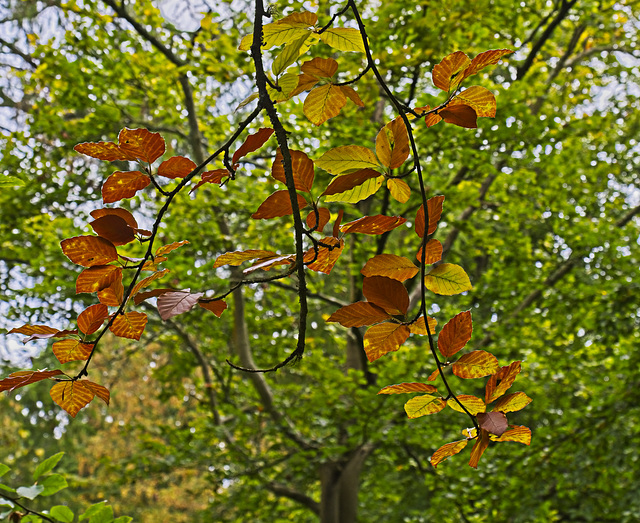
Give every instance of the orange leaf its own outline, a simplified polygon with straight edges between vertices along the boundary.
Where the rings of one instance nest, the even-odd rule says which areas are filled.
[[[332,84],[326,84],[315,88],[306,97],[303,107],[303,111],[305,115],[311,122],[317,126],[338,115],[343,107],[346,105],[347,98],[341,88]]]
[[[12,373],[6,378],[0,380],[0,392],[4,391],[8,391],[10,392],[18,388],[50,378],[57,375],[64,374],[60,369],[48,371],[44,370],[32,371],[19,371]]]
[[[146,314],[137,312],[134,311],[117,316],[109,328],[114,335],[125,338],[139,340],[144,330],[148,320]]]
[[[171,252],[177,249],[186,244],[189,244],[189,241],[183,240],[184,241],[175,242],[159,247],[156,251],[155,256],[162,256]]]
[[[405,162],[408,157],[410,152],[408,135],[405,122],[399,117],[382,127],[376,138],[376,153],[381,164],[385,167],[392,169],[398,168]]]
[[[426,415],[428,415],[439,412],[445,408],[446,404],[445,400],[441,397],[430,395],[424,395],[422,396],[418,396],[411,399],[404,404],[405,411],[410,419],[414,419]]]
[[[444,197],[440,195],[431,198],[427,200],[428,220],[429,220],[428,235],[434,234],[442,213]],[[415,230],[417,235],[422,238],[424,236],[425,224],[424,207],[422,204],[417,213],[415,223]]]
[[[427,381],[433,381],[437,379],[440,374],[440,370],[438,369],[434,370],[427,379]]]
[[[165,144],[164,140],[159,133],[152,133],[146,129],[141,128],[137,129],[133,129],[123,128],[119,134],[119,149],[126,154],[134,158],[151,164],[165,153]]]
[[[117,171],[107,178],[102,187],[102,197],[104,203],[113,203],[123,199],[132,197],[140,190],[146,187],[151,181],[148,176],[138,171],[133,171],[125,172]]]
[[[158,279],[163,277],[171,271],[168,269],[162,269],[164,270],[158,271],[147,277],[137,282],[132,290],[130,296],[132,297],[136,296],[139,291],[149,285],[154,281]]]
[[[436,87],[446,92],[450,92],[456,89],[463,78],[462,72],[471,64],[471,61],[465,53],[458,51],[447,56],[438,64],[434,66],[432,73],[433,82]]]
[[[393,323],[382,323],[369,328],[364,336],[364,348],[368,359],[371,363],[386,354],[393,351],[397,351],[409,336],[410,331],[405,325]]]
[[[64,364],[73,361],[86,361],[89,357],[93,349],[93,344],[89,343],[85,343],[75,339],[66,339],[54,343],[52,346],[52,351],[61,364]]]
[[[235,251],[222,254],[216,260],[213,266],[214,269],[225,265],[238,266],[244,262],[250,260],[278,255],[274,252],[265,250],[247,250],[245,251]]]
[[[482,69],[488,66],[497,64],[502,57],[507,54],[513,53],[513,51],[508,49],[498,49],[494,50],[489,50],[481,53],[476,56],[467,67],[464,72],[464,79],[478,72]]]
[[[424,261],[427,265],[436,263],[442,259],[443,247],[439,240],[431,238],[433,239],[428,240],[425,246],[426,257]],[[417,254],[416,253],[416,257],[420,262],[423,258],[422,253],[422,247],[420,247]]]
[[[332,314],[326,321],[329,322],[337,322],[346,327],[359,327],[371,325],[381,322],[390,318],[389,314],[375,304],[367,302],[358,302],[342,307]]]
[[[453,106],[461,104],[471,107],[475,112],[478,117],[495,117],[497,107],[495,97],[490,91],[483,87],[477,86],[472,86],[467,89],[452,99],[448,106],[450,108]]]
[[[297,86],[290,94],[291,97],[295,96],[303,92],[311,89],[315,85],[320,81],[318,77],[306,74],[299,74],[298,77],[298,82]]]
[[[377,394],[398,394],[403,393],[424,392],[428,393],[437,392],[436,387],[432,385],[421,383],[409,382],[405,383],[390,385],[385,387],[380,390]]]
[[[443,461],[452,456],[460,452],[467,446],[468,440],[462,440],[454,442],[448,443],[440,447],[432,456],[430,460],[431,465],[435,467]]]
[[[135,240],[135,235],[134,231],[123,218],[115,215],[105,215],[89,223],[99,237],[104,238],[117,246],[127,244]]]
[[[124,288],[122,282],[122,278],[120,277],[109,286],[97,292],[98,300],[104,305],[116,307],[120,306],[122,302],[124,293]]]
[[[65,381],[57,383],[51,388],[50,393],[51,398],[62,408],[73,417],[84,407],[91,402],[94,396],[94,392],[85,386],[83,379],[79,381]]]
[[[427,128],[431,127],[442,121],[442,118],[439,114],[435,113],[431,113],[426,116],[425,117],[425,123]]]
[[[374,235],[378,235],[393,230],[406,222],[405,218],[394,216],[374,215],[376,216],[365,216],[359,219],[343,224],[339,230],[345,234],[352,233],[360,233]]]
[[[110,394],[107,388],[93,382],[86,380],[82,380],[81,383],[98,397],[108,405],[109,405],[110,401]]]
[[[452,370],[455,375],[461,378],[467,379],[483,377],[494,373],[499,367],[498,361],[494,355],[488,352],[480,350],[476,350],[464,355],[456,362],[452,366]]]
[[[190,193],[194,191],[202,185],[208,183],[221,184],[223,178],[230,176],[231,173],[225,168],[204,172],[201,177],[201,179],[190,191]]]
[[[317,256],[314,248],[309,249],[305,254],[303,260],[309,269],[318,272],[329,274],[340,256],[344,247],[344,240],[331,237],[325,237],[320,242],[330,246],[328,247],[320,246],[318,249]]]
[[[457,395],[457,398],[462,405],[473,415],[486,411],[486,406],[484,402],[479,398],[475,396],[471,395]],[[460,412],[465,412],[454,398],[450,398],[447,402],[448,406],[454,410]]]
[[[182,156],[176,156],[162,162],[158,168],[157,173],[160,176],[173,179],[178,178],[183,178],[190,174],[198,166],[191,160]]]
[[[261,148],[275,131],[271,128],[261,128],[256,133],[249,135],[242,145],[234,154],[232,158],[232,164],[234,164],[242,157]]]
[[[250,216],[254,219],[268,219],[285,216],[293,214],[291,202],[288,191],[286,190],[281,190],[273,193],[260,205],[256,212]],[[298,208],[303,209],[307,204],[306,199],[297,193]]]
[[[379,189],[384,178],[379,172],[368,168],[366,169],[361,169],[351,174],[343,175],[336,177],[322,194],[325,198],[325,201],[339,201],[349,203],[356,203],[367,198],[373,194]]]
[[[462,267],[457,265],[444,263],[432,269],[425,277],[425,284],[428,289],[437,294],[451,296],[473,289],[468,276]]]
[[[74,150],[82,154],[105,161],[114,161],[118,160],[123,161],[136,159],[124,152],[113,142],[85,142],[79,144],[74,147]]]
[[[502,397],[491,410],[505,413],[518,411],[522,409],[532,402],[532,399],[523,392],[517,392]]]
[[[528,427],[524,426],[517,426],[511,425],[509,430],[505,431],[501,437],[491,436],[491,441],[502,442],[506,442],[510,441],[517,442],[527,445],[530,445],[531,441],[531,431]]]
[[[424,316],[422,316],[413,323],[409,325],[410,330],[412,334],[421,335],[428,335],[427,326],[426,328]],[[434,318],[428,317],[428,321],[429,331],[434,334],[437,322]],[[430,378],[426,381],[432,381]]]
[[[24,334],[28,336],[34,337],[34,335],[40,337],[47,337],[45,338],[54,337],[59,331],[60,333],[59,329],[43,325],[32,325],[26,324],[20,327],[11,329],[7,334]]]
[[[157,298],[157,309],[162,320],[165,321],[173,317],[186,312],[192,309],[204,293],[192,293],[187,290],[185,291],[175,291],[164,293]]]
[[[486,386],[485,398],[485,402],[489,403],[495,400],[504,394],[511,386],[520,372],[521,370],[521,361],[515,361],[509,365],[502,367],[493,375],[489,379]],[[498,379],[501,382],[498,384]]]
[[[199,301],[199,306],[208,310],[212,312],[219,318],[222,314],[227,308],[227,303],[221,299],[211,301]]]
[[[312,210],[307,216],[306,221],[307,227],[311,230],[315,230],[321,232],[329,221],[331,216],[329,209],[322,207],[317,208],[317,213],[319,218],[319,222],[316,228],[316,211]]]
[[[117,251],[114,245],[107,240],[100,237],[90,236],[80,236],[66,239],[61,242],[61,246],[64,254],[74,263],[86,267],[90,267],[98,265],[104,265],[110,262],[117,260]]]
[[[103,304],[97,304],[89,307],[82,312],[78,317],[77,321],[79,330],[85,334],[90,335],[99,330],[104,322],[104,320],[108,318],[109,314],[107,307]]]
[[[411,190],[408,184],[404,180],[396,178],[391,178],[387,180],[387,187],[391,194],[393,198],[397,201],[401,203],[406,203],[409,199],[411,194]]]
[[[460,104],[455,105],[451,104],[446,108],[441,110],[439,113],[443,118],[446,123],[450,123],[465,128],[477,128],[477,113],[472,106]]]
[[[462,349],[470,339],[472,334],[472,319],[470,311],[466,311],[456,315],[448,322],[444,326],[438,337],[438,347],[442,355],[447,358],[452,356]]]
[[[488,446],[490,440],[489,437],[489,433],[485,430],[480,430],[480,437],[477,438],[473,448],[472,449],[469,464],[472,468],[477,468],[480,459],[484,452]]]
[[[374,276],[382,276],[403,282],[404,281],[411,278],[417,274],[419,270],[412,261],[404,257],[391,254],[381,254],[375,256],[367,261],[361,272],[365,276],[369,277]]]
[[[340,87],[345,96],[358,106],[363,108],[365,105],[356,91],[352,87],[347,85],[340,86]]]
[[[294,183],[295,189],[307,192],[311,190],[314,179],[314,166],[313,162],[304,152],[295,150],[290,150]],[[276,154],[272,167],[272,176],[279,181],[286,184],[286,180],[283,162],[283,157],[280,148],[278,148]]]
[[[122,279],[122,268],[112,265],[98,265],[83,270],[79,275],[76,281],[76,293],[92,293],[97,292],[109,286],[116,281]]]
[[[367,300],[382,308],[388,313],[392,315],[405,315],[409,306],[409,296],[407,290],[400,281],[386,277],[378,276],[372,276],[363,278],[362,291]]]
[[[322,78],[330,78],[338,71],[338,62],[331,58],[322,58],[318,57],[303,63],[301,67],[301,71],[306,74]]]
[[[134,217],[128,210],[121,208],[102,208],[91,211],[90,215],[96,220],[102,217],[107,216],[117,216],[121,218],[133,229],[138,229],[138,224]]]
[[[480,428],[486,430],[486,431],[499,437],[508,429],[508,424],[506,416],[503,412],[490,412],[488,413],[482,412],[477,414],[477,418]]]

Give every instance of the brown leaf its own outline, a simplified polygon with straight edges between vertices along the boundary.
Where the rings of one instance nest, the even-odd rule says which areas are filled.
[[[154,281],[163,277],[171,271],[168,269],[164,269],[156,272],[151,275],[137,282],[131,292],[130,296],[133,297],[137,295],[140,290],[148,286]]]
[[[410,150],[409,143],[409,139],[405,123],[402,118],[398,117],[384,126],[377,135],[376,140],[376,153],[380,162],[383,166],[391,169],[395,169],[399,167],[405,162],[409,155]]]
[[[494,374],[490,377],[486,385],[485,400],[486,403],[490,403],[504,394],[511,386],[520,372],[521,370],[521,361],[514,361],[510,365],[502,367]]]
[[[77,321],[79,330],[86,335],[92,334],[99,330],[105,320],[110,316],[106,305],[102,304],[95,304],[97,305],[92,305],[83,311],[78,317]]]
[[[409,325],[410,330],[412,334],[421,335],[428,335],[428,333],[434,334],[437,322],[434,318],[428,317],[429,333],[427,330],[425,322],[424,316],[422,316],[413,323]],[[427,381],[432,381],[431,379]]]
[[[135,236],[134,229],[131,228],[123,218],[115,215],[105,215],[89,223],[97,235],[109,241],[114,245],[118,246],[127,244],[135,240]]]
[[[390,319],[389,314],[375,304],[367,302],[358,302],[342,307],[332,314],[326,321],[329,322],[337,322],[346,327],[359,327],[371,325]]]
[[[480,350],[476,350],[469,353],[465,354],[457,361],[452,366],[452,372],[457,376],[461,378],[468,379],[483,377],[495,373],[499,367],[498,361],[494,355],[488,352]]]
[[[176,156],[162,162],[158,168],[157,175],[172,179],[179,178],[183,178],[190,174],[198,166],[191,160],[182,156]]]
[[[90,403],[95,395],[93,391],[86,387],[83,380],[77,381],[65,381],[57,383],[51,388],[50,393],[51,398],[62,408],[74,418],[80,410]]]
[[[313,247],[306,252],[303,259],[308,269],[318,272],[329,274],[335,265],[344,248],[344,240],[331,237],[326,237],[319,241],[329,247],[321,246],[318,248],[317,255]]]
[[[490,413],[481,412],[477,414],[477,418],[480,428],[486,430],[486,431],[499,437],[508,429],[508,422],[506,416],[503,412],[488,412]]]
[[[86,361],[89,357],[93,349],[93,344],[89,343],[85,343],[76,339],[66,339],[54,343],[52,346],[52,351],[61,364],[64,364],[73,361]]]
[[[250,216],[254,219],[268,219],[285,216],[293,214],[291,202],[288,191],[286,190],[281,190],[273,193],[261,204],[256,212]],[[306,199],[297,193],[298,208],[303,209],[307,204]]]
[[[436,196],[427,200],[428,220],[429,220],[428,235],[434,234],[442,213],[444,196]],[[415,223],[415,230],[417,235],[422,238],[424,235],[425,225],[424,206],[421,206],[417,213]]]
[[[158,311],[162,320],[165,321],[173,317],[188,311],[193,307],[204,294],[205,293],[192,293],[187,290],[185,291],[177,291],[164,293],[158,297],[157,302]]]
[[[140,190],[144,188],[151,183],[151,179],[146,175],[138,171],[133,171],[125,172],[117,171],[107,178],[102,187],[102,197],[104,203],[113,203],[123,199],[132,197]]]
[[[316,211],[312,210],[307,216],[306,221],[307,226],[309,230],[315,230],[321,232],[329,221],[331,216],[329,209],[320,206],[317,210],[319,221],[317,228],[316,225]]]
[[[30,371],[19,371],[12,373],[7,377],[1,380],[0,381],[0,392],[5,391],[12,391],[27,385],[41,381],[64,373],[60,369],[48,371],[44,370]]]
[[[374,215],[376,216],[365,216],[359,219],[344,224],[339,228],[344,234],[353,233],[360,233],[374,235],[378,235],[393,230],[406,222],[405,218],[394,216]]]
[[[390,323],[382,323],[369,328],[364,336],[364,348],[369,362],[373,362],[382,356],[388,353],[399,349],[409,336],[410,333],[409,328],[402,324]]]
[[[462,451],[468,444],[468,440],[459,440],[459,441],[448,443],[442,446],[434,453],[430,459],[431,466],[437,467],[437,465],[446,459]]]
[[[495,97],[488,89],[478,86],[472,86],[462,92],[452,99],[448,106],[450,108],[456,105],[466,105],[472,108],[478,117],[495,117],[497,107]]]
[[[411,383],[405,383],[390,385],[385,387],[380,390],[377,394],[396,394],[405,393],[424,392],[428,393],[437,392],[437,388],[435,386],[423,383],[417,383],[413,382]]]
[[[99,265],[105,265],[118,259],[117,251],[114,245],[104,238],[92,236],[79,236],[66,239],[61,242],[61,246],[64,254],[74,263],[86,267],[91,267]]]
[[[148,320],[146,314],[137,312],[134,311],[117,316],[109,328],[114,335],[125,338],[139,340],[144,330]]]
[[[472,334],[472,319],[470,310],[458,314],[448,322],[444,326],[438,337],[438,348],[443,356],[448,358],[454,355],[464,347],[470,339]]]
[[[132,229],[137,230],[138,228],[138,224],[134,217],[128,210],[121,208],[102,208],[91,211],[90,215],[96,220],[102,217],[107,216],[117,216],[123,219]]]
[[[150,298],[157,297],[170,292],[174,292],[174,289],[168,288],[159,288],[148,291],[142,292],[138,292],[134,298],[134,303],[137,305]]]
[[[481,429],[479,438],[477,438],[473,448],[472,449],[469,464],[472,468],[477,468],[480,459],[484,452],[488,446],[490,440],[489,433],[485,430]]]
[[[198,301],[199,306],[208,310],[212,312],[219,318],[222,314],[227,308],[227,303],[221,299],[211,301]]]
[[[159,133],[153,133],[144,128],[134,129],[123,128],[119,134],[118,140],[119,149],[127,155],[134,158],[151,164],[165,153],[165,144],[164,140]]]
[[[477,128],[477,113],[472,106],[460,104],[455,105],[451,104],[439,112],[446,123],[450,123],[465,128]]]
[[[314,177],[314,166],[313,162],[304,152],[295,150],[290,150],[290,154],[292,163],[292,169],[295,189],[306,192],[310,191],[313,185]],[[278,147],[271,171],[273,178],[285,184],[286,186],[286,180],[283,162],[283,157],[280,149]]]
[[[256,133],[249,135],[242,145],[233,155],[232,160],[232,164],[234,164],[242,157],[261,148],[275,131],[271,128],[261,128]]]
[[[391,254],[380,254],[368,260],[361,271],[362,274],[367,277],[376,276],[382,276],[403,282],[404,281],[411,278],[417,274],[419,270],[412,261],[404,257]]]
[[[388,313],[392,315],[402,315],[406,314],[409,306],[409,296],[407,290],[401,282],[390,278],[379,276],[372,276],[363,278],[362,291],[367,300],[382,308]]]
[[[76,283],[76,293],[94,293],[108,287],[116,281],[122,279],[122,269],[114,265],[97,265],[83,270],[78,276]]]
[[[428,240],[425,246],[425,251],[426,255],[424,261],[428,265],[436,263],[442,259],[443,247],[439,240],[433,238]],[[420,247],[416,256],[417,260],[422,262],[422,247]]]
[[[425,121],[424,119],[427,128],[431,127],[442,121],[442,117],[439,114],[435,113],[431,113],[426,116],[425,117]]]
[[[110,401],[110,394],[107,388],[93,382],[86,380],[82,380],[82,384],[88,389],[96,396],[109,405]]]
[[[351,86],[346,85],[344,86],[340,86],[344,95],[348,98],[359,107],[364,107],[365,105],[358,94]]]

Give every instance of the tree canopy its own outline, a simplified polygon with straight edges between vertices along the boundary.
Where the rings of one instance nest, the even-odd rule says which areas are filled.
[[[42,458],[67,452],[58,465],[72,488],[55,495],[75,511],[108,498],[114,512],[143,521],[454,521],[634,521],[640,509],[634,488],[638,480],[638,224],[638,8],[635,3],[590,0],[446,2],[324,2],[277,4],[256,24],[256,2],[177,3],[180,17],[145,1],[89,0],[85,2],[10,2],[2,13],[1,79],[0,304],[6,331],[47,324],[53,332],[21,332],[45,339],[20,350],[23,335],[9,334],[2,342],[6,376],[20,368],[49,369],[36,377],[60,379],[55,369],[67,361],[78,381],[42,382],[1,397],[7,485],[29,485]],[[526,425],[533,434],[529,446],[490,442],[501,437],[499,416],[480,415],[493,390],[503,385],[495,414],[507,415],[510,431]],[[134,291],[127,284],[143,254],[151,278]],[[118,321],[119,291],[139,301],[119,329]],[[69,396],[68,383],[85,383],[82,394],[110,402],[109,407]],[[434,375],[438,353],[459,404]],[[479,364],[472,354],[498,358],[482,364],[494,378],[469,379]],[[442,444],[466,440],[441,452],[463,452],[434,468]],[[465,465],[482,441],[488,449],[476,470]],[[237,368],[265,369],[289,362],[274,373],[247,373]],[[94,358],[89,336],[103,332]],[[149,255],[135,237],[156,241]],[[419,392],[410,401],[384,392]],[[130,259],[115,269],[114,250]],[[140,158],[154,170],[132,170]],[[218,151],[206,169],[195,170]]]

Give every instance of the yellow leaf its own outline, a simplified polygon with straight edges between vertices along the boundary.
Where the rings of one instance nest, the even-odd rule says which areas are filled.
[[[517,442],[527,445],[530,445],[531,441],[531,431],[528,427],[524,426],[514,426],[512,425],[510,430],[506,431],[499,437],[490,434],[491,441],[502,442],[506,442],[510,441]]]
[[[325,202],[335,202],[356,203],[363,200],[376,193],[381,186],[385,176],[379,175],[381,176],[367,178],[359,185],[341,192],[325,196]],[[346,178],[351,175],[337,177],[330,185],[327,190],[335,189],[334,184],[339,185],[343,178]]]
[[[360,169],[371,168],[378,168],[380,165],[373,151],[363,146],[355,145],[347,145],[334,148],[324,153],[319,159],[315,161],[315,165],[334,175],[346,174],[351,173]]]
[[[454,264],[449,264],[445,263],[438,266],[431,270],[425,277],[425,284],[428,289],[437,294],[451,296],[473,289],[468,276],[462,267]]]
[[[317,126],[338,115],[346,103],[347,99],[340,87],[331,84],[327,84],[315,88],[307,95],[303,107],[303,111],[309,120]]]
[[[375,256],[367,261],[361,272],[365,276],[382,276],[400,281],[404,281],[411,278],[417,274],[419,270],[411,260],[401,256],[390,254],[381,254]]]
[[[462,92],[452,99],[448,106],[449,107],[455,106],[461,104],[471,107],[475,112],[478,117],[495,117],[496,111],[496,103],[495,96],[490,91],[483,87],[477,86],[472,86]]]
[[[75,417],[79,411],[89,403],[90,403],[94,396],[94,392],[85,386],[83,381],[64,381],[56,384],[51,388],[50,393],[51,398],[71,416]]]
[[[408,184],[404,180],[396,178],[391,178],[387,180],[387,187],[391,194],[394,199],[401,203],[406,203],[409,199],[411,194],[411,190]]]
[[[462,451],[466,446],[469,440],[462,440],[454,442],[448,443],[440,447],[432,456],[430,460],[431,465],[435,467],[440,463],[446,459]]]
[[[285,46],[283,50],[277,55],[272,64],[272,73],[277,76],[298,59],[301,54],[301,49],[311,34],[310,32],[307,32],[298,39]]]
[[[404,407],[408,417],[412,419],[439,412],[445,408],[446,404],[445,400],[440,397],[427,394],[422,396],[414,397],[406,403]]]
[[[335,49],[348,52],[360,52],[364,53],[365,51],[361,33],[356,28],[331,28],[320,34],[320,39],[325,43]]]
[[[434,66],[432,74],[433,83],[438,88],[446,92],[455,91],[463,78],[463,72],[471,62],[467,55],[461,51],[457,51],[447,56],[438,64]]]
[[[471,395],[457,395],[457,398],[462,405],[473,415],[486,411],[486,406],[484,402],[479,398],[475,396]],[[448,406],[454,410],[460,412],[465,412],[454,398],[450,398],[447,402]]]
[[[402,393],[425,392],[430,393],[437,392],[436,387],[428,384],[411,382],[412,383],[405,383],[390,385],[385,387],[380,390],[377,394],[398,394]]]
[[[465,354],[457,361],[452,366],[452,372],[457,376],[464,379],[469,379],[482,377],[493,374],[499,369],[498,361],[494,355],[488,352],[480,350],[476,350],[469,353]]]
[[[515,412],[522,409],[532,402],[532,399],[523,392],[517,392],[501,397],[492,410],[506,413],[507,412]]]

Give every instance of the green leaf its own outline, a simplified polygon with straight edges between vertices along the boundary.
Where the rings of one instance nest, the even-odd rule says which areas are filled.
[[[322,41],[333,48],[341,51],[365,53],[361,32],[354,28],[331,28],[319,35]]]
[[[12,176],[2,176],[0,179],[0,188],[13,187],[20,187],[25,185],[25,182],[19,178]]]
[[[93,505],[88,508],[83,514],[79,516],[79,521],[87,520],[91,523],[111,523],[113,519],[113,510],[111,506],[106,505],[106,502],[101,502]]]
[[[41,485],[33,485],[29,487],[20,487],[16,489],[16,493],[20,496],[32,500],[38,496],[44,491],[45,487]]]
[[[12,469],[5,464],[0,464],[0,478],[10,470]]]
[[[5,490],[5,491],[15,493],[16,491],[15,489],[3,484],[0,484],[0,489]]]
[[[69,507],[62,505],[58,505],[51,508],[49,515],[54,518],[58,521],[65,523],[69,523],[73,522],[74,514]]]
[[[281,74],[286,68],[297,60],[301,53],[301,49],[311,34],[310,32],[306,32],[303,36],[296,40],[285,46],[283,50],[277,55],[272,64],[272,73],[277,76]]]
[[[36,468],[33,475],[33,479],[36,480],[41,476],[51,471],[57,464],[60,460],[64,454],[64,452],[60,452],[46,459],[39,464]]]
[[[44,489],[41,494],[43,496],[48,496],[53,494],[67,487],[68,485],[66,479],[62,475],[58,474],[54,474],[44,479],[40,484],[44,487]]]
[[[126,516],[121,516],[112,521],[114,522],[112,523],[128,523],[132,521],[133,519],[132,517]]]

